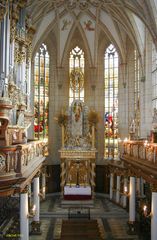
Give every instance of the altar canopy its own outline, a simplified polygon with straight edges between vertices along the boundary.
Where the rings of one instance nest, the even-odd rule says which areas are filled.
[[[91,198],[94,190],[95,184],[95,162],[96,154],[95,141],[94,126],[90,125],[88,120],[89,108],[80,100],[74,100],[71,105],[68,111],[68,120],[66,124],[62,125],[62,148],[59,150],[61,159],[61,189],[65,199],[70,199],[71,194],[76,196],[71,199],[77,200],[75,199],[87,199]]]

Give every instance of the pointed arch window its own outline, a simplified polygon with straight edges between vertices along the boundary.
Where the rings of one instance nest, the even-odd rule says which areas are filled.
[[[115,48],[111,43],[108,48],[106,50],[104,57],[104,155],[105,159],[114,159],[118,158],[118,54]]]
[[[70,80],[69,93],[69,105],[71,105],[72,101],[78,99],[84,101],[84,64],[85,66],[84,54],[83,50],[77,46],[70,52],[69,65],[69,76]]]
[[[42,44],[38,52],[36,53],[34,61],[34,103],[35,111],[34,128],[35,138],[39,139],[48,137],[48,116],[49,96],[48,92],[49,80],[49,56],[46,45]]]

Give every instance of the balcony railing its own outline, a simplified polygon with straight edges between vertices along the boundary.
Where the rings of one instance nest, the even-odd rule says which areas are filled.
[[[146,141],[129,141],[125,142],[125,140],[122,144],[121,142],[120,151],[121,158],[126,157],[131,157],[133,159],[137,159],[146,161],[150,163],[157,164],[157,144],[155,143],[149,143]]]
[[[42,141],[32,141],[30,142],[25,144],[6,146],[0,146],[0,180],[5,179],[12,177],[22,177],[24,172],[33,164],[37,161],[41,162],[45,160],[45,155],[46,143]]]

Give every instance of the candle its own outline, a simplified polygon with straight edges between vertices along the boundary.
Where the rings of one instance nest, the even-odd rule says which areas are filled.
[[[144,204],[143,209],[144,216],[147,216],[147,206],[145,205]]]

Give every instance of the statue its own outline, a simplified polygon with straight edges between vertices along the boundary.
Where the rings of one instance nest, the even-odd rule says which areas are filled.
[[[24,111],[20,111],[18,116],[17,123],[18,126],[24,127],[24,122],[25,124],[24,117]]]
[[[131,123],[129,127],[129,133],[135,133],[136,129],[136,124],[134,118],[131,122]]]
[[[82,136],[82,127],[83,123],[82,114],[83,116],[82,111],[82,103],[78,100],[79,101],[75,101],[72,107],[72,136]]]

